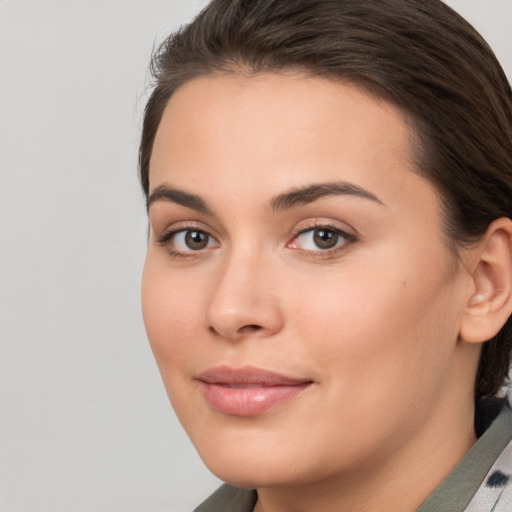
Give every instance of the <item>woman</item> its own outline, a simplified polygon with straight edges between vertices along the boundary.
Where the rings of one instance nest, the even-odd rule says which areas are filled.
[[[142,289],[144,323],[172,405],[207,467],[227,483],[196,511],[500,511],[511,510],[512,413],[506,401],[498,397],[510,366],[512,283],[512,93],[503,72],[487,45],[472,27],[439,0],[282,0],[213,0],[194,21],[163,43],[154,60],[155,89],[147,104],[140,150],[141,181],[147,200],[151,231]]]

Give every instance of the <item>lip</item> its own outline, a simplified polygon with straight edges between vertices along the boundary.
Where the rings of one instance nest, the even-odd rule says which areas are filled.
[[[240,368],[232,368],[225,366],[218,366],[210,369],[200,374],[195,378],[200,382],[204,397],[211,407],[223,414],[237,416],[253,416],[261,414],[278,405],[295,397],[313,384],[312,380],[308,378],[295,378],[264,369],[248,366]]]

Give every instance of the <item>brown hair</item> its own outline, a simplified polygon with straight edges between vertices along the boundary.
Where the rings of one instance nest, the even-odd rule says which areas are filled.
[[[201,75],[222,72],[254,73],[298,68],[313,75],[353,82],[398,106],[413,121],[418,142],[416,161],[418,170],[436,186],[442,198],[446,239],[453,250],[482,236],[491,222],[500,217],[512,217],[512,92],[505,75],[491,49],[471,25],[439,0],[213,0],[192,22],[167,38],[154,55],[151,70],[156,83],[146,106],[139,156],[140,178],[146,198],[149,191],[149,167],[154,139],[166,104],[178,87]],[[512,318],[509,318],[502,330],[483,345],[475,388],[475,397],[495,395],[505,383],[509,369],[512,345]]]

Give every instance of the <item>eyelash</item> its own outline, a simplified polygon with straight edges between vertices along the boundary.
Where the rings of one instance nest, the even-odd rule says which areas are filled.
[[[186,225],[173,230],[166,232],[160,237],[157,239],[157,243],[162,246],[166,247],[167,250],[170,256],[174,258],[185,258],[194,257],[203,251],[198,249],[197,251],[191,250],[187,252],[178,251],[171,248],[169,243],[172,238],[176,235],[180,233],[193,232],[201,233],[205,235],[210,239],[214,239],[206,230],[194,225]]]
[[[345,250],[348,246],[357,241],[357,237],[344,231],[338,227],[328,223],[318,223],[301,229],[297,231],[292,235],[291,242],[287,242],[287,246],[302,235],[309,232],[320,231],[329,231],[346,240],[341,245],[326,249],[310,250],[297,248],[293,248],[313,257],[324,257],[336,254],[341,251]],[[215,238],[205,230],[193,225],[183,227],[166,232],[156,240],[158,244],[165,247],[172,258],[186,258],[195,257],[201,254],[206,249],[192,250],[184,252],[175,250],[170,247],[169,241],[175,236],[180,233],[189,232],[196,232],[204,234],[211,240]]]
[[[332,248],[324,249],[318,248],[317,250],[297,249],[313,257],[326,257],[335,255],[342,251],[346,250],[348,246],[357,241],[357,237],[347,232],[332,224],[326,223],[317,223],[301,229],[294,234],[291,241],[297,240],[302,235],[309,232],[320,231],[324,231],[331,232],[345,240],[345,242],[338,246]]]

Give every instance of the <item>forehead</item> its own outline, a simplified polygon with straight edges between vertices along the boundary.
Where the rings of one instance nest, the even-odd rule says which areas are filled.
[[[254,142],[266,142],[269,150],[267,134],[275,139],[277,134],[282,141],[287,134],[296,141],[306,138],[318,144],[320,138],[315,138],[311,128],[321,129],[322,136],[325,128],[331,130],[352,121],[353,142],[363,132],[376,135],[382,124],[392,125],[393,130],[389,137],[383,137],[384,133],[378,134],[381,142],[391,145],[405,156],[409,153],[406,146],[412,138],[412,129],[399,109],[358,85],[314,76],[308,76],[291,71],[279,73],[272,72],[244,75],[234,73],[207,75],[193,80],[180,87],[171,97],[165,109],[157,134],[154,150],[158,148],[158,139],[169,142],[170,138],[197,133],[214,137],[230,132],[231,137],[250,135]],[[257,129],[262,127],[266,129],[257,138]]]
[[[262,193],[262,197],[314,181],[348,181],[368,189],[379,189],[386,196],[403,195],[404,189],[412,193],[412,186],[428,188],[431,195],[436,195],[427,181],[416,173],[412,156],[414,135],[411,127],[398,108],[354,85],[321,78],[288,73],[263,73],[252,76],[226,74],[201,77],[182,86],[171,98],[164,112],[155,140],[150,168],[150,190],[169,182],[183,189],[214,196],[224,193]]]

